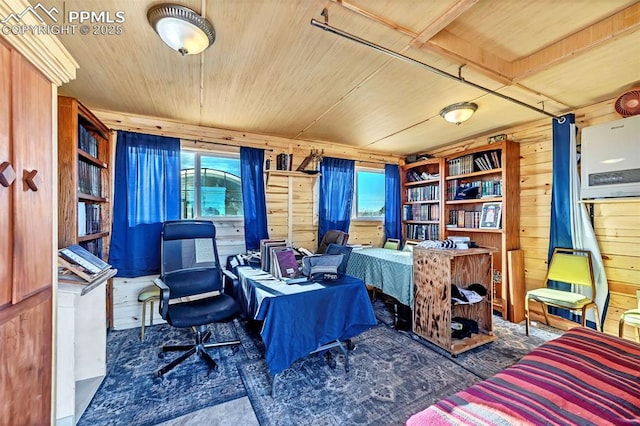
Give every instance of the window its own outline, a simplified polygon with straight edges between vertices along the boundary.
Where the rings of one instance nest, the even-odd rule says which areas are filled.
[[[355,218],[360,219],[381,219],[384,217],[385,197],[385,177],[384,170],[356,168],[355,198]]]
[[[181,219],[224,217],[243,217],[242,193],[240,175],[240,161],[238,157],[228,154],[219,154],[182,150],[181,155]]]

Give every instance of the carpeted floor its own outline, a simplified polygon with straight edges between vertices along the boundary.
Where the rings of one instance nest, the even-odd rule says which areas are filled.
[[[245,396],[249,398],[261,425],[323,424],[382,425],[402,424],[412,414],[440,399],[479,381],[514,363],[523,355],[556,334],[537,329],[527,338],[522,327],[496,318],[494,327],[498,340],[453,358],[441,349],[411,334],[393,329],[388,305],[378,299],[374,305],[380,324],[354,339],[357,347],[350,355],[350,372],[344,373],[344,357],[335,350],[337,366],[331,369],[323,356],[314,355],[299,360],[276,378],[275,397],[271,395],[273,379],[268,372],[258,329],[250,323],[236,321],[228,324],[217,324],[210,327],[216,340],[233,339],[237,334],[242,343],[239,347],[209,350],[220,366],[218,371],[209,374],[205,363],[197,357],[192,357],[166,375],[164,379],[155,378],[153,372],[177,355],[168,353],[166,359],[158,359],[158,349],[165,343],[189,342],[192,337],[190,330],[180,330],[164,325],[147,328],[145,343],[139,340],[139,329],[109,332],[107,346],[107,376],[78,425],[154,425],[190,412]]]

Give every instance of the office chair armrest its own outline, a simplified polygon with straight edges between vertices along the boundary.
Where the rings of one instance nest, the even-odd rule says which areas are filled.
[[[166,317],[168,310],[170,295],[170,289],[159,277],[152,282],[158,287],[159,287],[161,292],[160,297],[160,312],[163,319]]]
[[[224,269],[222,271],[224,275],[225,275],[232,280],[238,280],[238,276],[236,275],[232,272],[228,270]]]

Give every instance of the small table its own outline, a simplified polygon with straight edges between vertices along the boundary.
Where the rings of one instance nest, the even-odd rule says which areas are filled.
[[[346,275],[333,282],[329,282],[288,285],[261,270],[248,267],[238,267],[237,270],[242,290],[238,296],[240,302],[247,317],[263,321],[261,336],[265,345],[265,358],[270,371],[274,376],[289,367],[294,361],[316,351],[326,345],[335,342],[334,346],[359,334],[376,325],[377,323],[363,280]]]
[[[347,267],[347,274],[360,278],[367,284],[380,289],[383,293],[396,299],[413,310],[413,258],[411,252],[402,251],[379,248],[363,248],[352,250]]]

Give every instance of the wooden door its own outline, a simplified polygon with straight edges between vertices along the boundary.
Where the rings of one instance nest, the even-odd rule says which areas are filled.
[[[53,227],[52,222],[53,203],[52,128],[52,86],[45,77],[20,55],[0,42],[0,162],[9,161],[15,171],[15,180],[8,186],[0,186],[0,318],[0,418],[12,424],[47,424],[51,423],[52,343]]]
[[[8,261],[12,256],[13,232],[12,217],[12,190],[15,181],[10,184],[0,185],[0,263],[0,309],[10,304],[12,295],[12,262]],[[9,180],[15,165],[11,156],[10,143],[10,114],[11,104],[10,100],[11,52],[4,44],[0,43],[0,167],[7,167],[4,173]]]

